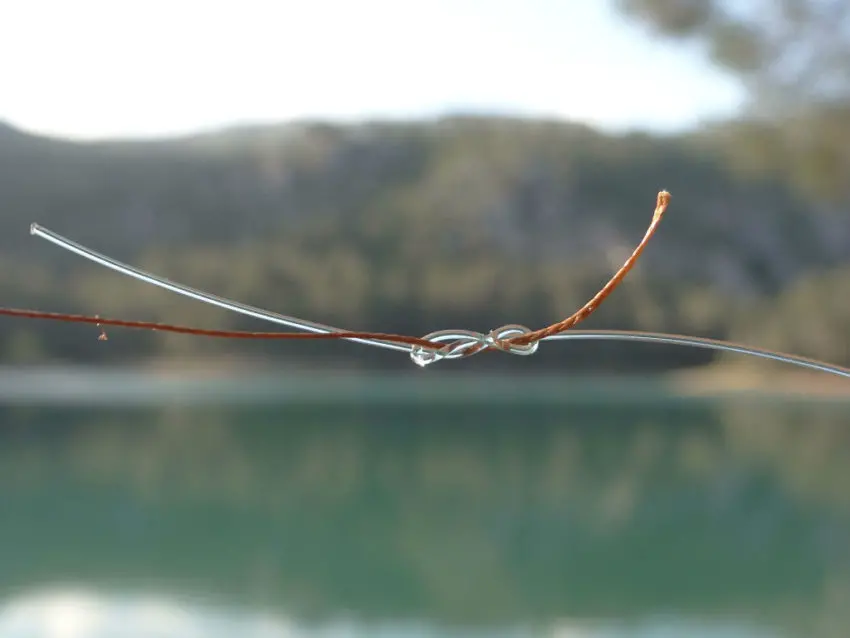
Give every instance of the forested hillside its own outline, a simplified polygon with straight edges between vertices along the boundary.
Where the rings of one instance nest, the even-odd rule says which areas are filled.
[[[73,143],[36,137],[0,124],[0,289],[3,305],[222,327],[263,329],[267,327],[129,280],[28,235],[33,221],[106,254],[192,286],[279,311],[349,328],[423,334],[441,328],[489,329],[510,321],[537,327],[571,313],[603,284],[641,237],[650,219],[658,189],[674,194],[670,212],[637,269],[585,326],[668,331],[736,339],[846,363],[850,362],[846,337],[850,316],[850,222],[839,200],[820,200],[793,184],[784,171],[765,163],[746,171],[723,150],[732,125],[683,137],[611,136],[560,122],[470,117],[408,123],[367,123],[345,126],[314,122],[216,132],[195,137],[147,142]],[[410,366],[406,358],[349,344],[250,344],[118,330],[103,344],[91,327],[4,319],[0,351],[5,362],[60,360],[126,363],[161,356],[240,354],[291,363],[324,356],[359,365]],[[535,367],[567,369],[594,364],[610,369],[665,368],[709,362],[710,353],[668,348],[596,344],[550,346],[533,358]],[[514,357],[493,357],[488,366],[529,366]]]

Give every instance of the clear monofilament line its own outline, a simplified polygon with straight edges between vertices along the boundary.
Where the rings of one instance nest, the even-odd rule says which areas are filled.
[[[202,302],[254,318],[300,330],[316,333],[330,333],[347,332],[342,329],[265,310],[195,289],[152,274],[120,262],[81,245],[35,223],[30,228],[31,234],[47,240],[60,247],[113,270],[141,281]],[[406,345],[374,339],[347,338],[347,340],[383,348],[409,353],[410,347]]]
[[[567,332],[549,337],[543,340],[612,340],[663,344],[701,348],[753,356],[850,378],[850,369],[840,366],[812,359],[720,340],[671,334],[633,331],[618,331],[610,330],[590,331],[589,330]]]

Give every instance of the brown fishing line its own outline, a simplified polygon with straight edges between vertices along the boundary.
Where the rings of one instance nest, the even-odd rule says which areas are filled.
[[[99,327],[108,326],[151,330],[217,338],[244,339],[314,340],[323,339],[374,339],[421,347],[444,352],[450,350],[452,344],[439,343],[411,336],[373,332],[362,332],[346,331],[323,333],[281,332],[257,332],[237,330],[218,330],[151,322],[114,319],[93,316],[10,308],[0,308],[0,315],[25,318],[94,324]],[[479,344],[466,350],[464,356],[472,355],[482,350],[507,349],[512,345],[525,346],[571,329],[592,314],[599,306],[620,284],[633,267],[655,233],[660,222],[667,209],[671,195],[666,191],[660,191],[657,197],[657,203],[651,223],[644,236],[631,255],[603,288],[576,312],[567,318],[535,331],[497,341],[495,345]],[[107,340],[102,330],[98,339]]]

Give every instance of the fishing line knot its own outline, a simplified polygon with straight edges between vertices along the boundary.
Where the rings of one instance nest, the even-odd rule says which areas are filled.
[[[518,324],[508,324],[492,330],[486,334],[470,330],[445,330],[435,331],[422,338],[433,343],[446,343],[440,348],[429,348],[422,346],[412,346],[409,355],[414,362],[421,367],[443,360],[464,358],[485,350],[496,350],[522,356],[534,355],[539,346],[539,341],[533,341],[528,344],[515,344],[510,339],[533,332],[528,327]]]

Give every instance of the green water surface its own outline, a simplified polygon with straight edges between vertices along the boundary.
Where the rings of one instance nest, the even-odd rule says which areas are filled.
[[[388,400],[376,379],[370,395],[328,393],[328,401],[271,400],[209,403],[150,399],[130,405],[19,401],[0,406],[0,636],[49,636],[49,620],[84,624],[78,636],[125,635],[190,636],[550,636],[554,638],[824,636],[850,636],[850,434],[850,412],[845,404],[672,400],[614,387],[548,403],[543,397],[463,401],[463,386],[455,387],[451,402],[407,397]]]

